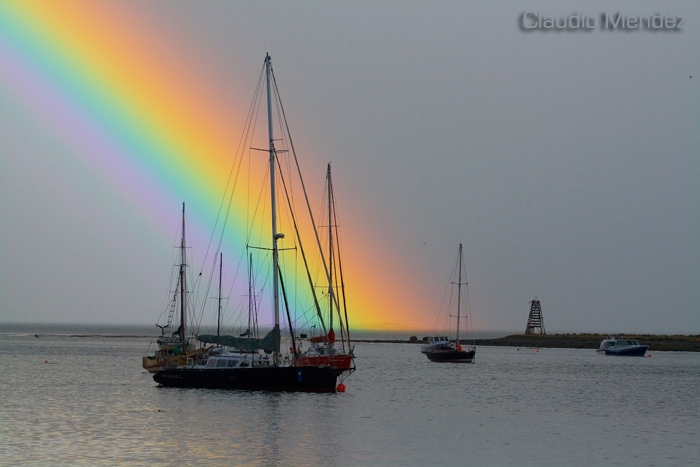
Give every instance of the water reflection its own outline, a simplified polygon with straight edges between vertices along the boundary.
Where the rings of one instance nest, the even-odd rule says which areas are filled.
[[[695,396],[700,377],[700,354],[654,352],[654,358],[615,358],[596,355],[594,350],[479,348],[475,364],[436,364],[426,360],[417,345],[359,343],[356,348],[358,370],[346,381],[348,392],[337,394],[305,394],[158,388],[150,375],[140,368],[140,359],[149,339],[116,339],[16,336],[0,335],[0,357],[4,377],[0,379],[0,459],[7,465],[43,464],[84,465],[113,464],[159,465],[383,465],[450,464],[467,460],[474,465],[541,465],[565,458],[569,464],[614,464],[623,458],[637,465],[693,464],[697,457],[696,439],[700,428],[700,399]]]

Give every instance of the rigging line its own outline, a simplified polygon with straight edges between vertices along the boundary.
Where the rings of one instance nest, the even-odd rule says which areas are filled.
[[[314,263],[313,265],[315,273],[315,280],[320,283],[317,287],[324,287],[326,286],[320,285],[322,273],[326,273],[322,269],[322,259],[318,256],[314,258]],[[328,213],[327,194],[327,181],[323,186],[321,201],[321,206],[319,212],[319,218],[323,218],[324,213]],[[328,244],[326,236],[326,231],[323,224],[316,227],[322,232],[321,236],[321,240],[323,244]],[[324,282],[326,279],[324,277]]]
[[[474,337],[471,308],[469,298],[469,292],[466,268],[463,261],[464,270],[465,290],[466,306],[465,313],[468,321],[469,329],[469,333],[472,337],[472,342],[473,344],[475,339]]]
[[[332,225],[328,227],[334,231],[336,240],[335,245],[334,252],[337,259],[337,272],[336,276],[340,275],[343,299],[343,307],[345,310],[345,322],[343,322],[340,305],[340,300],[335,292],[332,298],[334,300],[340,324],[341,338],[342,340],[343,324],[348,328],[347,317],[347,310],[345,307],[345,295],[341,264],[339,228],[335,206],[335,200],[332,182],[329,174],[328,187],[330,192],[329,199],[329,209],[332,214]],[[335,288],[335,283],[331,285]],[[349,328],[348,331],[348,339],[349,337]]]
[[[344,286],[342,274],[340,249],[339,242],[339,228],[336,214],[332,182],[328,171],[324,187],[323,194],[323,207],[322,212],[330,212],[332,217],[328,222],[329,240],[335,235],[336,241],[332,242],[333,250],[329,252],[330,271],[334,277],[340,276],[340,285],[337,284],[335,280],[329,285],[334,293],[329,293],[329,299],[335,307],[336,313],[338,317],[339,327],[343,349],[345,348],[345,339],[347,323],[347,309],[345,305],[345,293],[342,289],[342,297],[338,296],[337,290]],[[342,301],[345,312],[345,320],[343,320],[343,314],[340,305]],[[336,257],[338,258],[337,263],[332,259]],[[347,334],[349,340],[349,330]]]
[[[295,232],[299,245],[299,249],[301,253],[306,272],[313,298],[314,305],[325,335],[328,331],[319,306],[318,299],[308,265],[308,263],[299,232],[295,216],[294,216],[293,211],[291,215]],[[280,170],[279,176],[283,186],[288,205],[291,211],[291,205],[287,190],[287,185],[285,179]],[[275,153],[275,159],[278,163],[279,167],[279,161]]]
[[[280,113],[284,123],[284,127],[289,140],[291,150],[297,170],[302,189],[313,228],[314,231],[318,249],[324,268],[327,280],[330,281],[330,274],[323,251],[318,233],[318,229],[315,228],[316,224],[311,207],[308,196],[296,153],[293,143],[291,134],[279,93],[274,73],[272,73],[272,81],[274,85],[276,95],[279,102]],[[313,282],[311,286],[313,290]]]
[[[260,101],[262,82],[262,70],[257,86],[249,107],[244,127],[235,156],[230,169],[225,188],[217,213],[214,226],[208,244],[204,260],[202,264],[206,264],[216,230],[222,214],[225,198],[231,186],[231,193],[229,197],[229,201],[223,223],[216,253],[219,253],[222,240],[231,207],[231,203],[242,164],[242,160],[243,148],[250,133],[253,120],[252,116],[256,107],[256,101]],[[233,176],[233,184],[230,182]],[[235,170],[235,177],[233,175]]]
[[[249,243],[250,239],[250,229],[252,226],[253,221],[251,218],[251,207],[250,203],[251,197],[251,188],[254,186],[252,182],[252,152],[250,147],[247,151],[248,156],[247,171],[246,209],[246,224],[247,228],[246,233],[246,243]],[[255,123],[251,128],[249,137],[252,145],[253,134],[255,133],[255,128],[259,119],[258,115],[259,115],[262,99],[262,91],[261,89],[257,105],[255,109],[256,111],[255,116],[251,123]],[[265,164],[265,181],[261,185],[261,191],[265,187],[269,179],[269,164]],[[254,219],[257,214],[258,204],[256,207],[253,217]],[[262,82],[262,75],[259,79],[261,84]],[[260,193],[258,203],[260,203],[261,194]],[[262,84],[258,85],[262,89]]]
[[[344,325],[347,336],[348,348],[350,344],[350,333],[347,309],[347,304],[345,290],[344,277],[342,271],[342,256],[340,250],[339,228],[337,220],[337,214],[335,204],[335,200],[332,183],[330,187],[331,194],[330,199],[331,197],[332,205],[331,211],[333,214],[333,221],[335,226],[336,236],[336,240],[337,258],[342,298],[344,316],[345,320],[339,319],[341,327],[341,339],[344,349],[344,340],[342,339],[343,325]],[[340,309],[338,306],[338,313],[340,318]]]
[[[284,284],[283,274],[278,269],[280,283],[286,312],[289,325],[289,329],[292,342],[293,353],[295,357],[299,356],[297,352],[296,344],[294,335],[294,331],[292,326],[292,322],[287,297],[286,288]]]
[[[198,312],[199,306],[197,302],[202,286],[202,276],[201,272],[194,277],[194,268],[190,265],[195,263],[194,254],[194,249],[190,246],[185,247],[190,250],[190,254],[185,265],[186,269],[186,283],[191,285],[186,292],[191,298],[187,302],[188,307],[187,311],[192,324],[191,328],[195,330],[195,334],[199,332],[203,316],[203,308]],[[187,245],[194,245],[192,238],[189,217],[185,219],[186,227],[185,231],[188,240]],[[205,287],[205,292],[208,294],[209,287]],[[204,300],[203,305],[207,302]]]
[[[250,111],[247,123],[248,133],[245,139],[249,147],[246,151],[248,156],[247,171],[246,214],[246,247],[248,247],[252,238],[253,222],[257,215],[268,182],[269,176],[269,164],[265,164],[266,171],[265,175],[264,182],[260,184],[260,190],[256,204],[251,215],[251,188],[258,185],[252,183],[252,169],[253,165],[251,156],[252,154],[251,150],[256,149],[251,147],[253,137],[256,128],[262,100],[263,90],[263,80],[265,65],[263,65],[256,89],[256,97],[254,98],[255,108],[254,116]],[[233,200],[233,192],[230,199]],[[258,238],[262,237],[259,233]],[[262,229],[262,223],[260,227]]]
[[[451,316],[450,311],[453,301],[453,278],[457,276],[459,259],[458,255],[455,259],[449,275],[447,283],[444,290],[438,314],[435,320],[434,331],[442,331],[446,329],[450,329],[450,318]],[[442,327],[439,323],[442,322]]]
[[[233,203],[233,199],[241,172],[243,164],[244,147],[248,146],[254,133],[257,120],[256,117],[259,113],[260,104],[262,97],[264,66],[259,76],[258,83],[246,117],[246,121],[233,164],[232,165],[217,216],[216,222],[210,239],[209,246],[212,242],[214,233],[219,222],[225,200],[228,193],[228,201],[221,228],[217,248],[217,254],[221,251],[221,247],[230,216]],[[241,273],[245,251],[242,251],[239,259],[235,263],[237,266],[234,272],[234,276],[231,287],[233,290],[233,285],[238,279]],[[246,225],[250,225],[250,206],[247,202],[246,209],[246,217],[247,221]],[[210,275],[210,285],[214,274],[213,266]],[[248,180],[250,180],[250,161],[249,159],[248,170]],[[247,189],[250,190],[250,182]],[[249,237],[249,231],[245,234]],[[230,182],[233,177],[233,183]],[[233,175],[235,169],[235,177]]]
[[[184,233],[186,237],[187,241],[184,248],[191,251],[187,257],[184,265],[185,269],[185,283],[188,287],[184,292],[191,297],[186,303],[188,316],[192,324],[191,328],[198,330],[201,323],[201,319],[197,320],[197,297],[201,286],[200,275],[196,276],[196,280],[193,276],[194,272],[191,266],[194,262],[194,251],[190,245],[193,245],[189,220],[189,216],[184,218],[185,228]]]
[[[256,116],[258,115],[262,96],[264,69],[262,69],[260,73],[256,89],[247,114],[246,121],[242,135],[239,141],[239,145],[236,152],[237,155],[231,170],[232,173],[235,166],[235,162],[238,161],[238,163],[233,185],[230,191],[226,212],[221,230],[218,246],[220,250],[233,202],[233,197],[235,192],[243,161],[244,148],[252,138],[257,120]],[[228,190],[231,174],[229,174],[229,182],[227,182],[226,190],[219,209],[221,211],[226,194]],[[250,163],[248,163],[248,177],[250,180]]]
[[[235,192],[241,170],[243,158],[243,148],[251,131],[251,122],[255,120],[251,117],[254,113],[256,100],[260,100],[261,77],[259,78],[257,87],[250,105],[241,137],[228,175],[226,184],[223,195],[221,199],[212,231],[208,243],[200,271],[200,278],[204,267],[207,262],[217,228],[220,222],[222,222],[221,230],[216,250],[217,256],[221,251],[221,247],[225,231],[231,208],[233,196]],[[209,275],[205,296],[208,296],[213,279],[215,266],[212,262],[212,268]],[[230,189],[229,201],[222,221],[221,220],[224,202]],[[203,317],[206,306],[206,300],[201,303],[200,318]],[[239,265],[234,275],[234,282],[240,270],[240,260]]]
[[[256,296],[257,300],[254,301],[255,307],[255,313],[257,313],[263,300],[263,293],[268,287],[268,283],[271,278],[271,274],[269,272],[269,265],[271,261],[266,260],[264,261],[259,261],[260,265],[257,270],[252,276],[253,283],[255,286],[255,278],[262,274],[263,279],[262,283],[259,288],[259,292]],[[260,273],[264,269],[267,269],[267,272]],[[269,251],[265,256],[269,259]],[[268,264],[267,268],[265,268],[263,264]],[[255,316],[257,321],[257,314]]]
[[[249,323],[251,331],[255,337],[259,337],[259,331],[258,312],[261,300],[262,300],[262,288],[259,294],[256,294],[255,283],[255,277],[257,276],[251,274],[251,285],[252,297],[248,298],[253,301],[252,302],[251,318]]]
[[[255,226],[254,220],[258,217],[258,213],[262,210],[262,220],[257,227],[259,231],[256,238],[267,238],[267,233],[263,233],[264,227],[264,217],[266,213],[264,209],[261,209],[265,197],[269,192],[268,185],[270,176],[269,175],[269,164],[265,164],[266,170],[263,178],[263,182],[259,184],[259,190],[256,203],[254,205],[255,207],[251,217],[250,207],[251,203],[247,202],[247,213],[246,246],[249,247],[253,236],[253,230]],[[249,181],[248,196],[248,200],[250,200],[250,188],[253,184]]]
[[[283,117],[283,111],[280,94],[275,81],[274,80],[274,71],[272,74],[272,78],[274,85],[274,102],[276,109],[277,124],[281,131],[278,141],[281,141],[281,149],[276,149],[277,154],[284,152],[289,152],[289,148],[288,141],[291,137],[289,130],[286,126]],[[285,169],[291,180],[291,167],[288,158]],[[290,189],[291,195],[290,199],[294,199],[293,186]],[[281,172],[281,164],[278,160],[278,164]],[[291,203],[295,206],[295,201]]]
[[[172,288],[173,283],[176,282],[176,267],[178,264],[179,260],[176,260],[176,256],[179,256],[178,249],[179,251],[179,242],[181,234],[181,218],[177,217],[175,232],[176,244],[172,246],[171,259],[171,275],[168,284],[163,304],[160,306],[164,309],[162,314],[168,312],[172,298],[172,294],[175,292]]]

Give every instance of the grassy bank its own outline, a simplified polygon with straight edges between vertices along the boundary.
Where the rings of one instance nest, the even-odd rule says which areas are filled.
[[[546,348],[596,349],[600,346],[601,340],[609,336],[604,334],[549,334],[545,335],[535,334],[520,334],[491,339],[477,339],[473,342],[478,346],[500,346]],[[625,334],[625,338],[639,340],[641,344],[649,345],[649,351],[673,351],[700,352],[700,335],[660,335],[638,334]],[[421,338],[410,338],[406,340],[361,340],[359,341],[372,342],[423,343]],[[462,344],[470,344],[472,340],[462,340]]]
[[[520,347],[559,348],[595,349],[600,346],[601,340],[609,336],[601,334],[556,334],[546,335],[532,334],[512,335],[496,339],[484,339],[476,341],[477,345],[511,346]],[[677,351],[700,352],[700,335],[689,336],[683,335],[673,335],[625,334],[625,338],[639,340],[642,344],[650,346],[648,351]]]

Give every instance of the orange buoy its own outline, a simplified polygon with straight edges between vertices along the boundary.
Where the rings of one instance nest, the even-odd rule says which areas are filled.
[[[538,349],[537,348],[536,353],[539,353],[541,351]]]
[[[337,387],[337,391],[340,392],[345,392],[346,388],[346,386],[342,383],[340,383]]]
[[[45,360],[45,363],[48,363],[48,360]]]

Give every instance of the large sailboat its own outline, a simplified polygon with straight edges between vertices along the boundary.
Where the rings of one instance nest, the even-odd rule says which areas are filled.
[[[460,243],[459,248],[457,282],[451,284],[457,286],[457,292],[456,337],[453,342],[445,335],[433,335],[428,337],[428,342],[421,346],[421,352],[427,356],[430,361],[437,362],[450,362],[473,363],[475,356],[476,350],[475,346],[463,347],[460,342],[460,318],[462,318],[461,306],[462,296],[461,291],[463,286],[467,286],[466,282],[462,282],[463,259],[462,244]]]
[[[288,297],[290,293],[280,266],[280,254],[282,249],[278,243],[286,236],[278,229],[276,171],[279,165],[278,153],[283,152],[275,148],[273,117],[272,85],[276,89],[270,56],[266,55],[264,63],[264,74],[267,102],[268,151],[270,196],[271,247],[255,247],[271,252],[271,267],[269,281],[272,285],[272,297],[271,306],[274,318],[272,329],[262,337],[253,334],[250,329],[240,335],[199,335],[200,342],[221,345],[219,352],[209,357],[206,362],[183,365],[169,365],[155,373],[154,379],[159,385],[168,387],[318,392],[331,392],[342,391],[346,388],[342,382],[355,369],[353,356],[350,350],[346,350],[341,360],[327,359],[309,360],[302,354],[299,336],[295,335],[296,320],[292,318]],[[289,333],[289,351],[281,349],[282,336],[280,300],[284,302]],[[280,173],[283,191],[287,191],[287,183]],[[318,301],[314,299],[317,315],[321,317]],[[326,267],[326,275],[330,284],[330,272]],[[321,328],[327,329],[325,322],[321,319]],[[299,247],[305,262],[304,249]],[[300,237],[295,223],[296,237]],[[281,103],[276,101],[277,106],[281,107]]]

